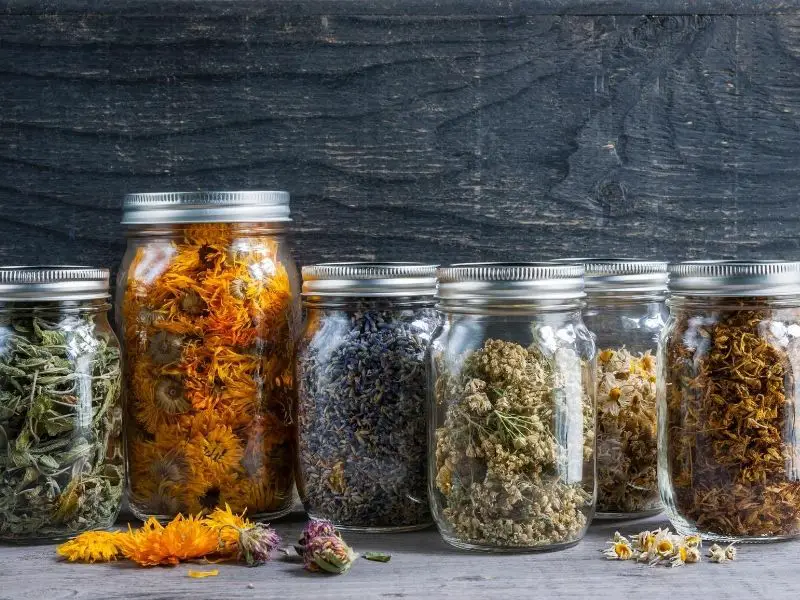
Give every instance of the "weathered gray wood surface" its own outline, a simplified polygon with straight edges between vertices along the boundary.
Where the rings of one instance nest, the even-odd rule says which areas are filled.
[[[560,552],[535,555],[477,555],[456,551],[443,544],[435,530],[390,536],[348,535],[347,540],[359,551],[377,550],[392,553],[391,562],[384,564],[359,560],[347,576],[330,577],[308,574],[297,564],[280,560],[257,569],[221,564],[219,577],[193,580],[186,575],[189,568],[212,568],[184,565],[174,568],[142,569],[125,564],[79,565],[58,562],[52,546],[20,548],[0,546],[0,599],[112,598],[145,600],[163,598],[192,599],[211,598],[246,599],[409,598],[493,599],[544,598],[556,600],[563,598],[687,598],[795,600],[800,592],[800,542],[740,547],[738,562],[723,565],[704,563],[671,569],[605,561],[598,552],[613,534],[614,525],[592,527],[586,539],[574,548]],[[301,521],[277,526],[287,541],[299,535]],[[622,530],[633,532],[663,524],[658,519],[631,523]]]
[[[800,1],[647,0],[480,0],[429,2],[422,0],[211,0],[0,0],[0,263],[63,262],[116,266],[124,246],[119,209],[124,192],[210,188],[225,189],[286,188],[294,193],[296,255],[304,263],[326,259],[521,260],[580,254],[634,254],[672,259],[692,257],[800,257],[797,150],[800,144]]]

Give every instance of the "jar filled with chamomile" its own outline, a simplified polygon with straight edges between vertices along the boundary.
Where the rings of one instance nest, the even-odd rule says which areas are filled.
[[[431,346],[429,386],[429,482],[433,517],[445,541],[462,549],[496,552],[518,552],[561,549],[575,544],[583,537],[595,510],[595,343],[581,316],[584,297],[583,266],[548,263],[467,263],[439,269],[437,299],[443,322]]]
[[[657,478],[656,407],[656,360],[659,337],[666,321],[667,267],[666,262],[632,259],[574,259],[585,267],[586,308],[583,314],[585,324],[596,337],[597,353],[596,385],[597,433],[596,447],[598,496],[596,519],[631,519],[647,517],[662,511]]]
[[[428,527],[433,523],[429,509],[427,480],[426,355],[439,321],[435,307],[435,266],[412,263],[328,263],[303,267],[303,298],[307,320],[297,359],[298,397],[298,489],[309,517],[330,520],[340,529],[370,532],[406,531]]]
[[[289,196],[287,192],[251,191],[130,194],[125,198],[123,223],[128,229],[128,246],[118,280],[117,311],[126,361],[125,376],[129,503],[136,517],[168,519],[180,513],[196,514],[227,506],[254,519],[272,519],[291,511],[294,486],[294,353],[300,327],[299,274],[289,251],[286,228],[289,222]]]
[[[43,543],[59,541],[89,530],[112,528],[118,514],[124,490],[123,419],[119,344],[107,318],[109,307],[109,273],[106,269],[64,266],[0,267],[0,541],[16,543]]]
[[[800,433],[797,428],[800,366],[800,262],[764,261],[695,261],[670,265],[670,316],[659,348],[658,407],[659,479],[666,512],[678,532],[718,541],[764,542],[797,537],[800,532]]]

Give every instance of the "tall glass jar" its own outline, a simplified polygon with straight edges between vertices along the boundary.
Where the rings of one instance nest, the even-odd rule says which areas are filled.
[[[579,259],[585,268],[587,306],[584,312],[584,322],[596,337],[598,356],[596,379],[597,389],[597,480],[598,490],[596,518],[621,519],[640,518],[659,513],[662,509],[657,478],[656,411],[656,359],[659,336],[666,321],[667,266],[665,262],[630,259]]]
[[[310,517],[329,519],[342,529],[366,531],[401,531],[425,528],[432,524],[427,497],[426,376],[425,357],[439,320],[434,308],[436,284],[435,267],[413,263],[327,263],[303,268],[303,294],[308,320],[298,355],[298,422],[299,448],[298,489]]]
[[[595,344],[582,319],[581,306],[584,295],[583,266],[546,263],[475,263],[439,269],[438,305],[445,319],[430,348],[430,380],[429,473],[432,513],[445,541],[461,549],[514,552],[556,549],[572,546],[582,538],[595,510]]]
[[[24,543],[59,541],[88,530],[110,528],[118,515],[124,488],[120,350],[108,320],[109,272],[103,268],[55,267],[0,267],[0,540]]]
[[[800,432],[797,425],[800,414],[798,377],[800,373],[800,262],[703,261],[678,264],[670,267],[670,317],[660,345],[658,402],[659,476],[662,497],[670,519],[680,533],[698,533],[706,539],[725,541],[771,541],[800,535]]]
[[[289,195],[284,192],[194,192],[127,195],[123,223],[129,227],[128,247],[119,276],[117,301],[126,359],[125,379],[130,506],[136,517],[167,519],[179,513],[198,513],[226,505],[255,519],[275,518],[291,511],[294,481],[294,349],[300,326],[299,277],[286,241],[285,228],[289,218]]]

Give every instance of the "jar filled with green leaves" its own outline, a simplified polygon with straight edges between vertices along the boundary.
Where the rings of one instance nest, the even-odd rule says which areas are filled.
[[[800,431],[798,427],[798,378],[800,374],[800,262],[760,261],[697,261],[670,266],[670,316],[659,347],[658,413],[659,478],[662,498],[669,518],[680,534],[700,534],[703,538],[721,541],[770,541],[800,536]]]
[[[120,357],[119,345],[108,321],[109,272],[104,269],[73,267],[0,267],[0,541],[31,543],[63,539],[84,531],[112,526],[119,512],[124,486]]]
[[[656,413],[656,359],[658,339],[666,321],[667,266],[666,262],[629,259],[574,259],[585,267],[585,287],[588,301],[583,320],[596,337],[598,356],[596,377],[597,393],[597,475],[598,493],[596,518],[621,519],[640,518],[659,513],[662,509],[657,478]]]
[[[581,316],[584,295],[583,266],[546,263],[472,263],[438,269],[438,306],[445,319],[431,346],[429,387],[430,409],[429,442],[431,446],[429,472],[432,512],[441,534],[449,544],[465,549],[499,552],[514,552],[559,549],[573,545],[583,537],[595,509],[595,343]]]

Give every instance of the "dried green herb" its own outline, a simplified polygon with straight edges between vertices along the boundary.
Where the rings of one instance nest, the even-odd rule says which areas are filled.
[[[795,311],[744,310],[710,311],[705,317],[678,312],[666,346],[666,452],[671,480],[673,511],[690,525],[705,533],[736,537],[788,536],[800,533],[800,479],[798,469],[796,371],[800,366],[800,339],[797,334],[798,316]]]
[[[467,355],[460,370],[450,373],[446,365],[440,364],[435,389],[437,403],[445,410],[443,425],[436,430],[436,456],[435,485],[441,518],[458,543],[496,547],[532,547],[565,544],[579,540],[585,529],[593,498],[594,413],[591,399],[583,387],[582,371],[585,367],[574,350],[558,349],[553,357],[545,357],[536,347],[526,348],[516,343],[490,339],[478,350]]]
[[[656,405],[656,377],[655,358],[648,352],[633,355],[625,348],[603,350],[598,355],[597,380],[597,462],[598,494],[597,511],[605,513],[638,513],[658,511],[661,507],[657,478]]]
[[[117,343],[110,334],[98,330],[92,314],[63,314],[59,317],[15,316],[0,324],[0,539],[17,540],[64,538],[81,531],[112,526],[122,498],[124,467],[121,438],[120,359]]]
[[[389,562],[391,559],[391,555],[380,552],[367,552],[362,555],[366,560],[385,563]]]

